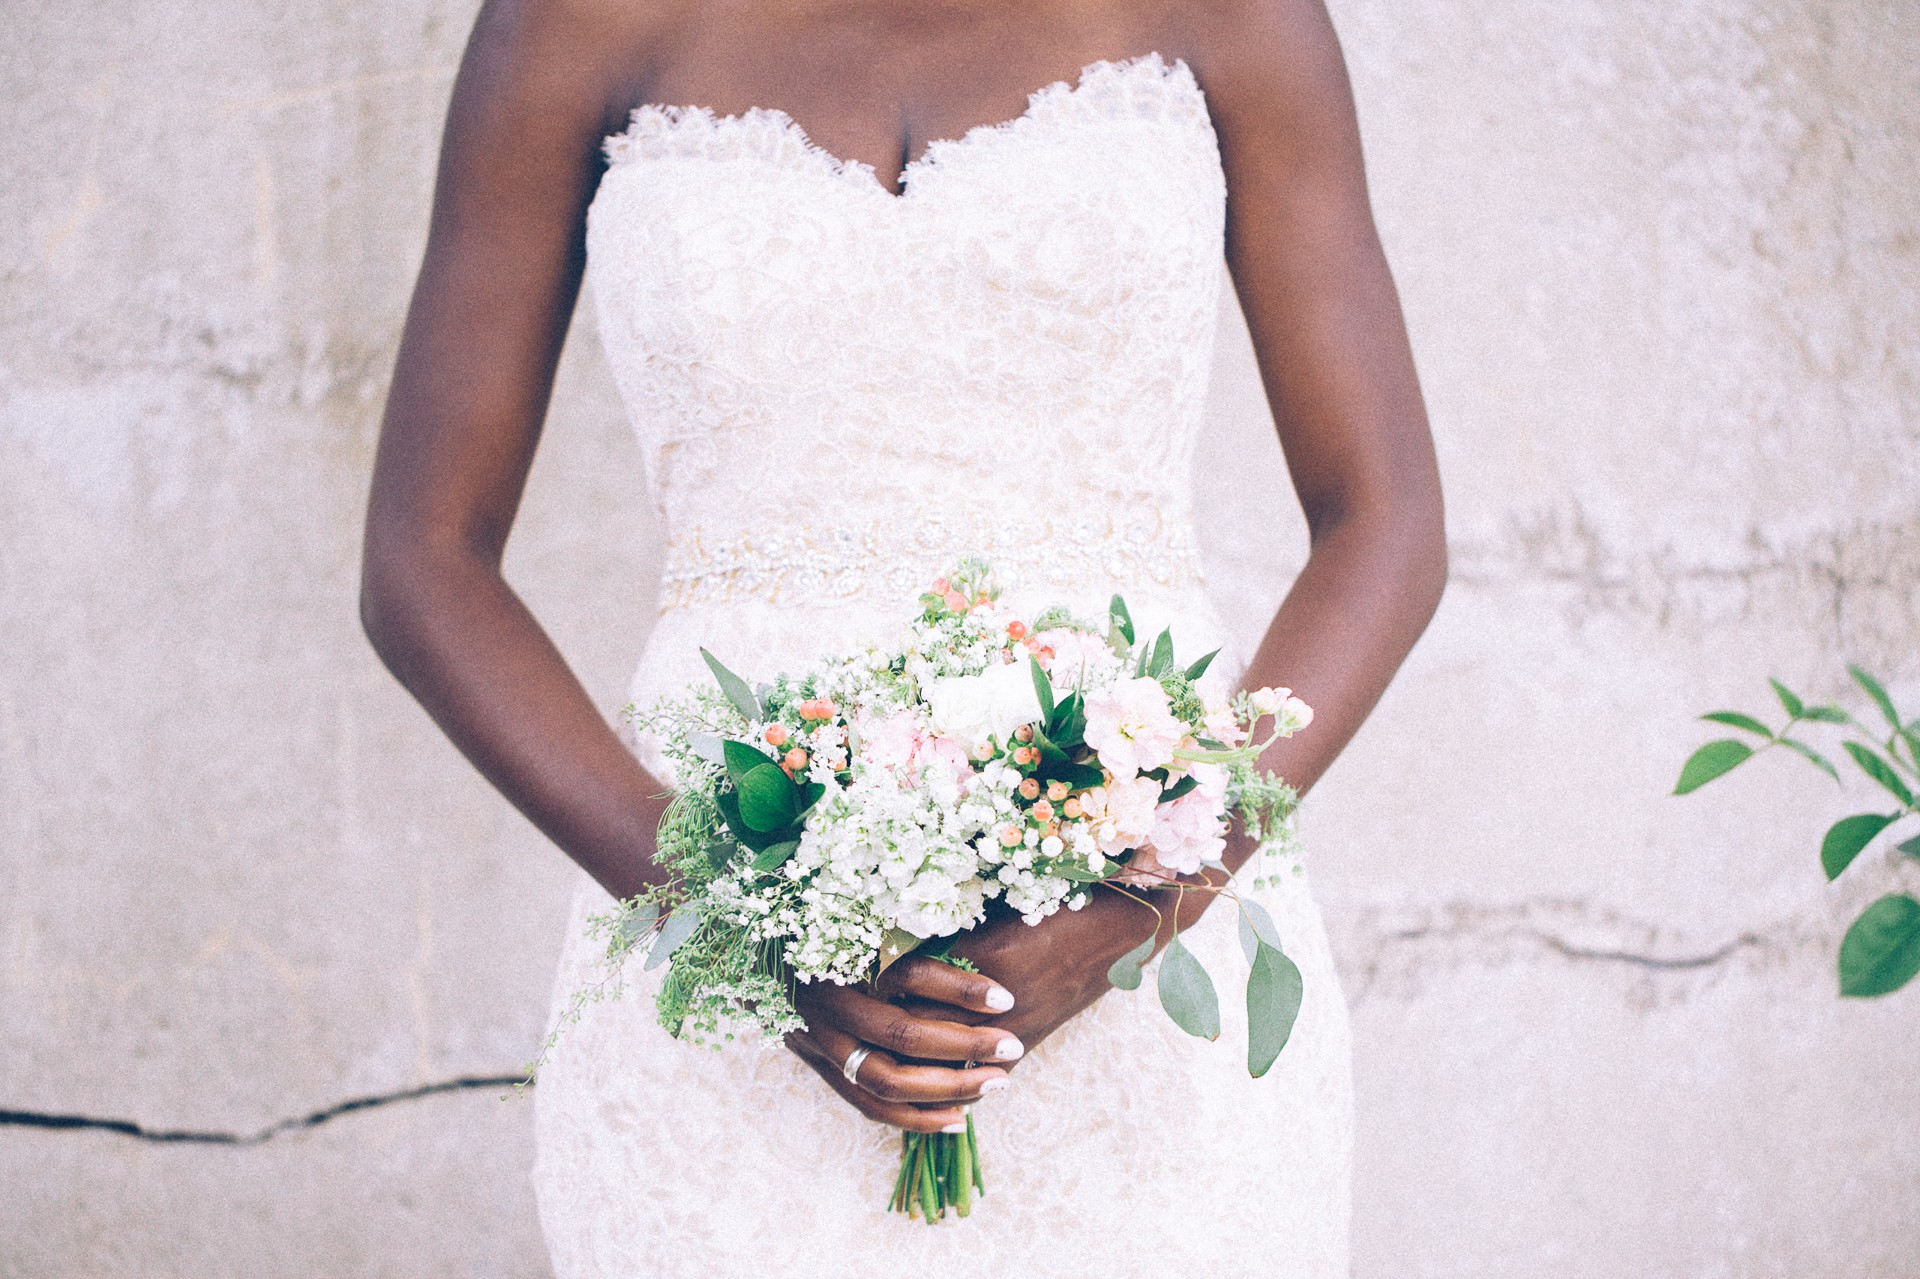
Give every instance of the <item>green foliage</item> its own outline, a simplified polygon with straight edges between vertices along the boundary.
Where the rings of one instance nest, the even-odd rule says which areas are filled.
[[[1303,995],[1303,981],[1297,966],[1279,950],[1260,939],[1251,967],[1246,992],[1248,1027],[1248,1070],[1255,1079],[1264,1076],[1285,1047],[1297,1018]]]
[[[1874,902],[1849,929],[1842,942],[1839,954],[1840,989],[1843,996],[1874,997],[1897,991],[1920,972],[1920,902],[1904,894],[1890,894]]]
[[[1132,619],[1124,600],[1120,595],[1115,594],[1110,601],[1110,623],[1112,631],[1120,637],[1128,647],[1135,643],[1135,634]]]
[[[1110,966],[1107,976],[1109,983],[1117,988],[1130,991],[1138,989],[1143,979],[1143,966],[1152,956],[1157,935],[1150,934],[1144,941],[1117,960]]]
[[[1176,934],[1170,941],[1161,959],[1158,977],[1158,992],[1162,1005],[1177,1025],[1194,1036],[1210,1040],[1218,1038],[1221,1029],[1218,998],[1210,978],[1202,965]]]
[[[704,647],[699,652],[712,672],[725,697],[741,715],[751,721],[761,717],[761,710],[758,700],[746,682],[727,668]]]
[[[1768,681],[1789,719],[1777,733],[1756,717],[1737,711],[1716,711],[1701,717],[1763,738],[1758,749],[1732,738],[1708,742],[1686,761],[1674,794],[1688,794],[1774,746],[1785,747],[1839,782],[1841,772],[1826,755],[1788,733],[1799,723],[1842,727],[1854,734],[1841,743],[1848,757],[1870,780],[1897,800],[1901,810],[1890,814],[1859,814],[1836,821],[1824,835],[1819,855],[1828,880],[1838,879],[1879,836],[1911,816],[1920,816],[1920,720],[1904,722],[1882,682],[1862,668],[1849,664],[1847,672],[1876,707],[1890,731],[1882,740],[1838,705],[1811,705],[1777,679]],[[1870,998],[1900,989],[1920,971],[1920,902],[1901,893],[1879,898],[1851,925],[1842,942],[1837,962],[1842,995]],[[1899,852],[1920,859],[1920,835],[1895,845]]]

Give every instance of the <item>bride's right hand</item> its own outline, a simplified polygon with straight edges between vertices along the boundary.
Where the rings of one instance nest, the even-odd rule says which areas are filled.
[[[832,1089],[867,1117],[906,1130],[926,1133],[965,1130],[965,1106],[1009,1084],[1007,1069],[972,1063],[1017,1061],[1026,1051],[1018,1038],[1004,1030],[915,1016],[887,999],[904,997],[992,1016],[1011,1010],[1014,996],[988,977],[920,956],[909,956],[888,967],[874,990],[822,982],[800,984],[795,1002],[808,1027],[785,1037],[788,1047],[814,1068]],[[850,1081],[843,1069],[849,1058],[860,1048],[868,1049]]]

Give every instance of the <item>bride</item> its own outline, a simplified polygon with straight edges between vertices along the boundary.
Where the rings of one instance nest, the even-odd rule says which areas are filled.
[[[588,275],[608,358],[633,419],[666,532],[661,610],[633,683],[641,703],[700,678],[699,645],[755,678],[882,636],[940,570],[979,554],[1028,600],[1067,600],[1098,616],[1116,590],[1195,652],[1227,643],[1215,670],[1244,685],[1289,684],[1317,709],[1315,724],[1261,761],[1305,791],[1355,732],[1432,614],[1446,574],[1437,472],[1397,298],[1371,219],[1350,90],[1323,0],[491,0],[483,5],[452,97],[428,246],[402,343],[375,467],[365,546],[362,616],[378,653],[478,768],[585,871],[555,991],[561,1001],[595,975],[584,917],[658,879],[652,837],[670,782],[651,742],[620,740],[499,570],[579,288]],[[648,973],[565,1029],[538,1085],[536,1189],[553,1262],[560,1276],[915,1275],[1346,1274],[1352,1125],[1347,1020],[1317,907],[1298,862],[1256,885],[1304,974],[1306,998],[1291,1041],[1268,1078],[1246,1077],[1243,1018],[1213,1044],[1182,1035],[1143,994],[1109,994],[1104,974],[1149,926],[1140,907],[1113,893],[1035,926],[995,919],[965,938],[977,976],[929,961],[896,964],[880,988],[802,987],[806,1029],[781,1045],[705,1053],[672,1040],[654,1022]],[[1192,545],[1193,474],[1224,259],[1246,317],[1312,545],[1309,560],[1256,647],[1223,635]],[[977,1102],[989,1192],[969,1220],[933,1227],[882,1211],[898,1162],[898,1131],[947,1129]],[[1182,936],[1215,973],[1235,970],[1232,914],[1187,893]],[[1224,860],[1236,869],[1256,850],[1238,837]]]

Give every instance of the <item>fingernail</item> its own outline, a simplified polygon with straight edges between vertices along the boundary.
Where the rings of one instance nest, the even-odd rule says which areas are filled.
[[[994,1052],[994,1059],[1004,1061],[1017,1059],[1023,1056],[1025,1051],[1024,1046],[1018,1038],[1011,1036],[1007,1036],[1000,1041]]]
[[[1002,1012],[1010,1010],[1015,1006],[1015,998],[1011,991],[999,986],[993,986],[985,993],[984,1002],[991,1011]]]
[[[964,1120],[943,1127],[940,1131],[946,1134],[963,1134],[967,1132],[967,1124]]]
[[[993,1093],[1003,1090],[1009,1086],[1010,1080],[1004,1077],[994,1077],[983,1083],[980,1089],[982,1095]]]

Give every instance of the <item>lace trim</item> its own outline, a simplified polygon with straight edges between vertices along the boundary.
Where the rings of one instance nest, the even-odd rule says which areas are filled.
[[[1074,81],[1059,80],[1030,93],[1026,110],[1009,120],[974,126],[958,137],[935,140],[904,167],[900,180],[904,194],[911,194],[918,176],[950,166],[959,157],[1047,122],[1141,120],[1194,126],[1210,145],[1215,141],[1203,91],[1183,58],[1168,63],[1158,51],[1116,61],[1102,60],[1087,64]],[[812,141],[802,126],[781,108],[755,106],[737,114],[719,115],[707,106],[648,104],[633,109],[626,131],[606,138],[602,146],[610,166],[626,164],[641,158],[702,158],[718,160],[755,157],[787,167],[817,169],[838,179],[856,179],[893,199],[870,163],[838,157]]]
[[[712,539],[696,527],[668,538],[661,587],[660,614],[696,607],[753,600],[785,606],[875,598],[892,602],[908,597],[964,555],[983,555],[1026,592],[1049,589],[1079,591],[1091,582],[1175,590],[1198,590],[1205,585],[1189,528],[1167,520],[1150,507],[1115,516],[1088,515],[1049,523],[1021,523],[1018,543],[1009,542],[1007,522],[930,515],[908,530],[884,521],[824,531],[774,530]]]

